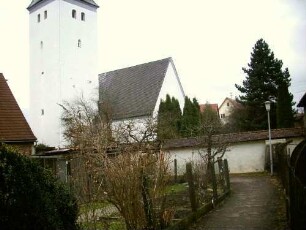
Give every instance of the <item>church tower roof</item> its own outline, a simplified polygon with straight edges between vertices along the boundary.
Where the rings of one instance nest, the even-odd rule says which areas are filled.
[[[47,0],[32,0],[30,4],[27,8],[29,10],[30,10],[35,6]],[[89,5],[97,8],[99,7],[95,2],[94,0],[74,0],[77,1],[82,2]]]

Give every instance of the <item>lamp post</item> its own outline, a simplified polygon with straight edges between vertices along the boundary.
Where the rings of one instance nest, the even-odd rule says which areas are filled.
[[[265,103],[265,107],[268,115],[268,122],[269,138],[269,142],[270,158],[270,163],[271,177],[273,174],[273,159],[272,152],[271,137],[270,119],[270,113],[269,113],[270,111],[271,103],[270,101],[266,101]]]

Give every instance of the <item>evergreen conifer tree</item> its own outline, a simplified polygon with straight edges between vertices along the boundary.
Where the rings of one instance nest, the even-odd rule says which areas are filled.
[[[166,97],[165,101],[161,100],[161,102],[159,106],[158,116],[157,135],[159,140],[166,139],[176,138],[180,137],[180,134],[179,129],[180,131],[181,112],[180,108],[179,101],[173,97],[172,98],[168,95],[166,95]]]
[[[259,39],[256,43],[251,54],[251,59],[247,68],[241,68],[247,76],[242,85],[235,84],[236,88],[242,93],[237,100],[244,106],[245,111],[244,116],[245,114],[244,120],[248,122],[241,122],[245,126],[240,128],[245,131],[252,130],[267,129],[267,113],[264,104],[265,101],[273,99],[277,101],[278,93],[278,87],[282,84],[289,86],[291,81],[288,69],[282,72],[282,61],[274,57],[274,53],[270,49],[267,43],[263,39]],[[271,122],[271,128],[276,128],[276,106],[272,103],[270,112]]]
[[[193,98],[192,102],[190,98],[186,96],[185,99],[185,103],[183,111],[181,126],[181,132],[182,136],[187,137],[197,136],[199,131],[200,117],[200,108],[197,99]]]
[[[277,128],[289,128],[294,126],[294,112],[292,109],[292,102],[293,96],[288,90],[288,86],[285,84],[281,84],[278,88],[278,97],[276,109],[277,117]]]

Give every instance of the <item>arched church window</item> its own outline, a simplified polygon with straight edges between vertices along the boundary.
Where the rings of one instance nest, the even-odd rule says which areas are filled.
[[[39,24],[40,20],[40,14],[38,14],[37,17],[37,21]]]
[[[85,21],[85,13],[83,11],[81,14],[81,20],[84,21]]]
[[[72,12],[72,18],[75,18],[76,20],[76,10],[73,9]]]
[[[44,45],[42,40],[40,43],[40,47],[42,50]]]
[[[47,10],[45,10],[44,13],[44,19],[47,19]]]
[[[81,48],[82,44],[80,39],[78,39],[78,47]]]

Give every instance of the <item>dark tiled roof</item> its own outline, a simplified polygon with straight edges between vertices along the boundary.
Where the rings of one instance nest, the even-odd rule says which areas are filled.
[[[99,98],[100,104],[106,103],[111,105],[111,116],[113,120],[117,120],[135,117],[147,116],[152,114],[158,98],[164,79],[167,70],[170,62],[172,62],[172,58],[167,58],[161,60],[155,61],[126,68],[103,73],[99,75],[99,91],[100,89]]]
[[[31,129],[28,124],[13,95],[2,73],[0,73],[0,141],[9,142],[19,141],[21,142],[26,141],[33,142],[37,139],[33,134]]]
[[[269,139],[267,130],[263,130],[259,131],[245,132],[238,133],[234,133],[218,135],[213,136],[213,141],[223,141],[226,143],[235,143],[253,141],[265,140]],[[205,137],[196,137],[194,138],[185,138],[168,140],[167,139],[163,145],[163,148],[166,149],[179,148],[194,147],[205,144]],[[277,129],[271,130],[271,138],[274,139],[290,138],[297,137],[303,137],[305,134],[303,128],[290,128],[286,129]]]
[[[28,7],[26,8],[29,10],[30,10],[36,5],[43,2],[44,1],[46,0],[32,0],[32,1]],[[83,2],[84,3],[98,8],[99,6],[93,1],[95,0],[75,0],[81,2]]]
[[[298,104],[297,107],[305,107],[306,105],[306,93],[305,93]],[[304,112],[306,112],[305,110]]]
[[[218,115],[219,113],[218,104],[200,104],[200,111],[203,112],[204,112],[205,109],[207,105],[211,107],[211,109],[217,113]]]

